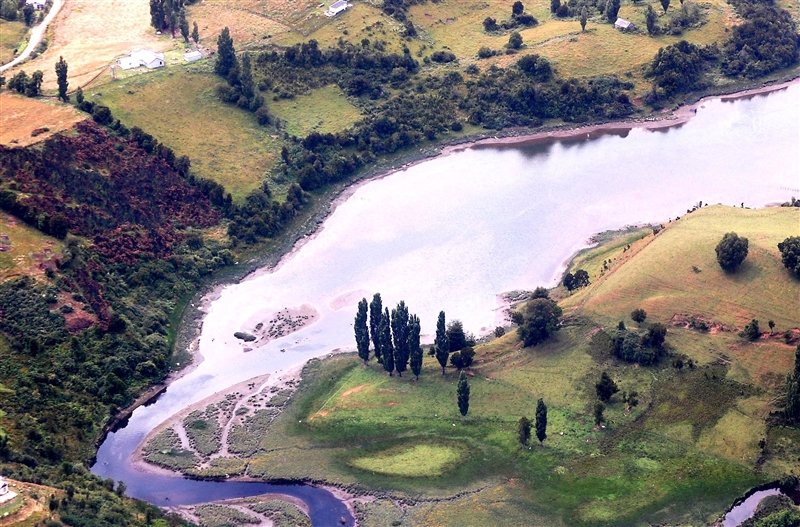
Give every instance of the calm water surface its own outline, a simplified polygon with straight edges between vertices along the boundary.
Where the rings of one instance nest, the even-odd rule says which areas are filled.
[[[191,503],[264,492],[260,486],[235,483],[205,483],[142,474],[131,468],[128,457],[147,432],[177,411],[228,386],[261,374],[282,371],[339,347],[353,347],[352,324],[357,300],[378,291],[389,308],[402,299],[422,318],[422,333],[433,333],[438,310],[463,321],[467,330],[477,333],[494,328],[499,292],[554,285],[566,259],[594,233],[640,222],[662,222],[681,214],[697,202],[758,206],[800,195],[800,86],[794,85],[785,90],[749,99],[706,102],[691,121],[679,127],[658,131],[636,129],[595,138],[521,147],[474,147],[426,162],[362,186],[328,218],[321,232],[271,273],[263,273],[224,289],[208,310],[199,342],[204,359],[198,368],[173,384],[153,405],[137,409],[125,428],[110,435],[100,449],[94,473],[128,483],[128,494],[158,504]],[[233,334],[261,311],[305,304],[312,304],[322,315],[316,324],[245,354]]]

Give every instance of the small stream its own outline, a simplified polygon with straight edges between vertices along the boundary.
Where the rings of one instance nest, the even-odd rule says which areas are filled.
[[[354,521],[341,502],[328,492],[312,486],[257,483],[192,481],[179,477],[139,472],[129,458],[149,431],[183,408],[240,382],[265,373],[279,374],[335,349],[353,347],[352,323],[357,301],[380,291],[386,307],[403,300],[422,319],[422,332],[430,341],[439,310],[445,310],[449,319],[461,319],[466,329],[477,334],[493,330],[499,318],[498,294],[505,291],[555,285],[566,261],[593,233],[644,222],[663,222],[682,214],[695,203],[761,206],[800,195],[800,85],[794,84],[783,90],[747,99],[706,101],[687,124],[653,132],[637,128],[531,145],[473,147],[440,157],[363,185],[331,214],[318,234],[269,272],[260,270],[238,284],[226,285],[208,305],[199,341],[200,365],[170,386],[153,404],[136,409],[126,426],[110,434],[98,450],[94,474],[126,482],[129,495],[160,506],[197,503],[274,492],[293,495],[308,503],[315,526],[337,525],[342,516],[350,526]],[[316,323],[246,353],[233,334],[268,312],[307,304],[313,306],[320,315]]]

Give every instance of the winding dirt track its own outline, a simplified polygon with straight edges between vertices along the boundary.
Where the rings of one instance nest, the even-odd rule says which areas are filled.
[[[64,0],[53,0],[53,5],[44,20],[38,25],[32,28],[29,42],[24,51],[12,61],[0,67],[0,73],[25,61],[36,48],[39,44],[44,36],[49,25],[53,21],[63,5]]]

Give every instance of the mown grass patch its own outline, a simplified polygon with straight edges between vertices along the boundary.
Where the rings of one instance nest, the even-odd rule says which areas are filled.
[[[295,505],[291,503],[277,499],[258,499],[254,500],[246,500],[247,507],[254,511],[265,515],[272,520],[274,527],[311,527],[311,522],[309,517],[305,514]]]
[[[23,22],[17,21],[12,22],[4,20],[0,20],[0,65],[5,64],[13,60],[15,53],[20,47],[29,29]]]
[[[331,85],[313,91],[290,100],[286,99],[271,103],[269,107],[273,114],[278,118],[286,122],[286,131],[290,134],[299,137],[306,137],[310,132],[333,133],[349,128],[363,116],[357,107],[350,103],[345,95],[337,85]]]
[[[193,448],[203,456],[207,457],[219,451],[221,447],[221,428],[219,424],[218,411],[215,405],[209,405],[204,412],[197,410],[189,414],[183,421],[183,426]]]
[[[382,452],[375,456],[357,458],[350,461],[352,465],[362,470],[406,477],[423,477],[440,476],[451,466],[460,460],[462,453],[452,446],[439,444],[421,444]]]
[[[191,160],[193,169],[198,175],[220,182],[236,200],[241,200],[251,191],[260,187],[265,175],[276,161],[282,143],[272,130],[258,125],[253,114],[221,102],[216,94],[216,88],[222,81],[212,73],[180,68],[171,69],[133,77],[97,88],[103,95],[93,99],[111,108],[113,114],[129,127],[138,126],[169,146],[179,155],[187,155]],[[289,185],[270,182],[277,199],[281,199]]]

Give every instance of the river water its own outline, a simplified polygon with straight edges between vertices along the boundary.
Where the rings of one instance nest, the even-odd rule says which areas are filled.
[[[555,285],[564,263],[593,233],[640,222],[663,222],[682,214],[696,202],[759,206],[800,196],[800,84],[779,91],[746,99],[705,101],[691,120],[681,126],[653,131],[638,128],[541,144],[472,147],[425,162],[361,186],[329,216],[320,232],[271,272],[259,272],[240,283],[226,286],[208,308],[199,342],[203,363],[175,383],[152,405],[135,410],[126,427],[110,434],[99,450],[93,473],[126,482],[129,495],[160,505],[201,502],[273,491],[259,484],[198,482],[137,472],[129,462],[130,453],[151,429],[183,408],[229,386],[260,374],[284,371],[337,348],[353,347],[352,324],[357,300],[378,291],[389,308],[402,299],[421,318],[423,334],[434,332],[437,313],[444,309],[449,319],[460,318],[468,331],[479,333],[495,328],[499,292]],[[247,353],[232,333],[249,327],[262,311],[311,304],[321,315],[313,325]],[[304,486],[277,489],[320,504],[314,525],[329,525],[332,518],[343,516],[341,504],[324,491]]]

